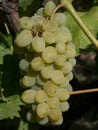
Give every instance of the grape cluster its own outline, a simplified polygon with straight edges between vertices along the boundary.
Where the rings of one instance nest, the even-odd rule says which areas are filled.
[[[66,16],[62,13],[58,12],[54,14],[53,18],[51,20],[51,15],[56,6],[52,1],[48,1],[50,2],[47,2],[44,8],[42,8],[38,9],[36,13],[31,17],[27,17],[25,16],[20,18],[19,24],[20,24],[22,30],[21,31],[16,37],[15,42],[15,50],[20,56],[21,54],[19,65],[20,71],[22,75],[22,77],[20,81],[21,86],[25,89],[21,96],[22,101],[29,106],[30,106],[30,110],[27,114],[27,120],[31,122],[37,122],[42,125],[49,124],[58,125],[62,124],[63,120],[62,113],[68,110],[69,108],[69,104],[67,100],[69,99],[70,95],[70,91],[72,91],[72,88],[70,83],[69,82],[73,77],[72,69],[75,64],[76,64],[76,60],[75,59],[76,53],[74,45],[71,41],[72,41],[72,36],[70,32],[67,27],[66,28],[64,24],[66,21]]]

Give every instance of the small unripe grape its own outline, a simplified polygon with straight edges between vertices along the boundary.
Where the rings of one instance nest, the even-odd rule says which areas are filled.
[[[54,70],[53,65],[48,65],[44,67],[41,71],[41,76],[45,79],[50,79],[52,75],[53,71]]]
[[[41,103],[40,105],[39,103],[36,110],[38,117],[42,118],[46,118],[49,112],[49,107],[47,103]]]
[[[49,47],[46,47],[42,53],[42,58],[45,63],[51,63],[55,60],[57,56],[57,52],[55,48],[51,46],[47,46]]]
[[[64,77],[63,73],[59,70],[54,70],[52,76],[51,77],[51,81],[56,84],[59,85],[63,83],[64,81]]]
[[[56,97],[50,97],[52,98],[48,98],[47,103],[48,104],[50,108],[57,108],[58,107],[60,103],[58,98]]]
[[[31,61],[31,68],[35,71],[40,71],[42,68],[43,70],[44,64],[41,58],[42,57],[36,57],[32,59],[34,60]]]
[[[17,46],[21,47],[25,47],[31,43],[33,36],[32,38],[32,34],[30,30],[24,30],[20,32],[17,36],[15,40],[15,44],[17,44]]]
[[[43,9],[45,8],[40,8],[37,10],[37,14],[43,16]]]
[[[53,19],[56,23],[60,26],[64,24],[65,24],[66,18],[66,17],[63,13],[57,12],[59,13],[55,13]]]
[[[57,53],[61,54],[65,54],[66,47],[67,45],[63,42],[58,42],[56,45],[56,47]]]
[[[31,44],[34,51],[38,53],[42,52],[45,48],[45,42],[43,38],[41,37],[35,36],[32,40],[32,44]]]
[[[46,94],[43,90],[38,90],[40,91],[37,91],[35,99],[37,103],[45,103],[43,102],[47,101],[48,98]]]
[[[49,97],[50,95],[50,97],[55,95],[56,90],[58,87],[50,81],[47,81],[43,86],[44,91],[46,92]]]
[[[64,112],[68,110],[69,108],[69,104],[66,100],[65,102],[60,102],[60,103],[59,107],[62,112]]]
[[[25,75],[22,79],[21,81],[24,88],[29,88],[33,86],[36,82],[36,78],[34,77],[30,77],[32,76]]]
[[[72,65],[73,66],[77,65],[76,64],[76,59],[74,58],[69,58],[68,60]]]
[[[26,72],[29,65],[29,63],[26,59],[22,59],[21,61],[20,59],[19,65],[19,69],[20,69],[24,72]]]
[[[74,48],[68,45],[66,48],[65,54],[67,58],[74,58],[76,56],[76,52]]]
[[[46,3],[44,9],[44,15],[46,16],[50,16],[52,12],[56,7],[55,3],[52,1],[50,1]]]
[[[27,104],[31,104],[35,102],[35,99],[36,91],[35,91],[31,89],[27,89],[29,90],[25,90],[22,94],[21,98],[23,102]]]
[[[49,111],[49,115],[48,115],[51,120],[54,121],[58,121],[59,120],[61,116],[61,112],[59,108],[56,108],[52,109],[52,107]]]
[[[61,101],[65,101],[69,99],[70,95],[68,90],[63,88],[58,88],[56,91],[55,96]]]

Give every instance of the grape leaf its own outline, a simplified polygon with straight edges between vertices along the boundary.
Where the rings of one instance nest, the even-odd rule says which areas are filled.
[[[15,117],[20,117],[19,113],[20,109],[20,105],[23,103],[21,103],[19,95],[13,95],[13,96],[6,98],[7,102],[3,103],[0,104],[0,120],[9,118],[13,119]]]
[[[19,0],[19,6],[23,8],[23,10],[27,10],[25,9],[35,0]]]
[[[77,54],[78,52],[79,54],[81,50],[85,50],[87,48],[91,45],[92,45],[91,41],[90,41],[79,26],[68,12],[65,13],[65,14],[67,18],[66,21],[65,25],[68,27],[71,32],[73,37],[73,41],[76,47]],[[79,14],[81,18],[86,25],[95,37],[97,37],[98,27],[98,6],[95,6],[94,8],[93,6],[89,12],[82,12],[84,13],[80,12]]]

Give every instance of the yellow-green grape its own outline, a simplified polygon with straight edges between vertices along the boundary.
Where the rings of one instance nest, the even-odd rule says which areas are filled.
[[[38,90],[40,91],[37,91],[35,99],[37,103],[42,103],[46,102],[48,98],[46,93],[42,90]]]
[[[58,66],[59,67],[65,66],[64,65],[66,60],[66,56],[64,55],[57,55],[56,60],[55,58],[54,64]]]
[[[44,68],[44,64],[41,57],[40,56],[38,57],[33,58],[33,60],[31,62],[31,68],[35,71],[39,71],[43,69]]]
[[[63,83],[64,81],[64,77],[63,73],[59,70],[54,70],[52,76],[51,77],[51,81],[55,84],[59,85]]]
[[[61,42],[65,42],[66,43],[72,40],[72,36],[68,29],[66,27],[66,29],[63,27],[62,27],[58,29],[54,32],[56,37],[56,43]],[[64,28],[64,29],[63,30],[63,28]]]
[[[34,77],[30,77],[32,76],[25,75],[21,80],[22,84],[24,88],[29,88],[33,86],[36,82],[36,78]]]
[[[55,95],[60,101],[64,101],[68,100],[70,96],[69,91],[65,88],[58,88],[56,91]]]
[[[46,31],[44,32],[43,32],[42,36],[45,41],[48,45],[55,43],[56,40],[54,39],[56,39],[54,33],[52,32]]]
[[[37,85],[42,86],[44,85],[46,81],[42,76],[38,74],[36,77],[36,81]]]
[[[70,92],[74,91],[73,90],[73,89],[70,83],[66,85],[66,89]]]
[[[75,44],[73,42],[69,42],[71,43],[68,43],[68,45],[75,49]]]
[[[67,45],[66,49],[65,54],[68,59],[70,58],[74,58],[76,56],[76,52],[74,48],[68,45]]]
[[[61,112],[59,108],[51,108],[49,111],[49,115],[48,115],[51,121],[58,121],[61,117]]]
[[[35,84],[35,86],[34,84],[31,88],[36,91],[42,90],[41,89],[41,87]]]
[[[50,81],[47,81],[43,86],[44,91],[45,91],[48,96],[53,97],[55,94],[56,90],[58,87]]]
[[[42,118],[38,118],[37,120],[40,125],[45,125],[49,122],[49,118],[47,117],[43,118],[42,120]]]
[[[42,53],[42,58],[45,63],[51,63],[55,60],[57,56],[57,52],[55,48],[51,46],[47,46],[49,47],[46,47]]]
[[[39,118],[46,118],[48,115],[49,111],[49,107],[47,103],[40,103],[42,104],[38,104],[36,110],[37,114]]]
[[[60,120],[54,121],[52,121],[52,125],[61,125],[63,122],[63,116],[61,115],[59,119]]]
[[[57,12],[59,13],[55,13],[53,19],[59,26],[64,25],[66,21],[66,17],[63,13]]]
[[[23,102],[27,104],[31,104],[35,102],[35,99],[36,91],[31,89],[27,89],[29,90],[25,90],[22,94],[21,98]]]
[[[53,11],[56,7],[55,3],[52,1],[50,1],[46,3],[44,9],[44,15],[46,16],[50,16]]]
[[[47,104],[48,104],[50,108],[57,108],[58,107],[60,103],[58,98],[56,97],[50,97],[49,99],[48,97]]]
[[[64,80],[63,84],[62,84],[58,87],[65,88],[69,83],[69,81],[67,77],[64,77]]]
[[[45,48],[45,42],[43,38],[38,36],[35,36],[32,40],[32,44],[31,42],[32,48],[33,50],[38,53],[43,52],[43,51]]]
[[[60,103],[59,107],[62,112],[64,112],[68,110],[69,108],[69,104],[66,100],[65,102],[60,102]]]
[[[19,65],[19,69],[23,71],[24,72],[26,72],[28,68],[29,64],[29,63],[26,59],[22,59],[21,61],[20,59]]]
[[[65,54],[66,47],[67,45],[63,42],[58,42],[55,47],[56,47],[57,53],[60,54]]]
[[[70,82],[73,78],[73,73],[71,72],[69,72],[66,76]]]
[[[43,28],[44,31],[55,32],[58,28],[57,23],[54,21],[48,20],[44,20],[43,25],[42,24]]]
[[[38,25],[42,25],[44,20],[46,19],[42,16],[37,14],[36,14],[31,17],[32,21],[34,21],[35,24],[34,25],[32,28],[36,30],[40,28],[36,28],[40,26]]]
[[[26,117],[27,121],[35,123],[37,120],[37,116],[35,112],[36,111],[31,110],[27,112]]]
[[[44,67],[41,71],[41,76],[45,79],[50,79],[52,75],[54,69],[53,65],[48,65]]]
[[[25,47],[31,43],[32,41],[33,36],[32,38],[32,32],[29,30],[24,30],[20,32],[17,36],[14,42],[15,42],[15,45],[16,43],[18,47]]]
[[[21,17],[19,21],[19,24],[22,29],[27,30],[31,30],[33,25],[34,25],[34,21],[29,17],[23,16],[25,17]]]
[[[72,64],[71,63],[66,61],[63,67],[60,69],[63,73],[65,75],[72,71]]]
[[[69,58],[68,60],[72,65],[73,66],[77,65],[76,64],[76,59],[74,58]]]
[[[37,12],[38,15],[43,16],[43,9],[45,8],[42,7],[38,9]]]

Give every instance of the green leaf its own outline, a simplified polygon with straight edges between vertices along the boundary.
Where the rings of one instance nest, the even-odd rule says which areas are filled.
[[[79,54],[81,50],[85,50],[86,49],[91,45],[92,45],[91,41],[90,41],[79,26],[68,12],[65,13],[65,14],[67,18],[65,25],[68,27],[71,32],[73,37],[73,41],[76,47],[77,54],[78,52]],[[82,13],[83,12],[78,13],[83,21],[95,37],[97,37],[98,27],[98,6],[95,6],[94,8],[93,6],[89,12],[84,12]]]
[[[8,100],[6,103],[1,103],[0,106],[0,120],[9,118],[13,119],[15,117],[20,117],[19,113],[20,109],[20,105],[23,103],[21,103],[19,95],[14,95],[5,99]]]
[[[19,0],[19,6],[23,8],[23,10],[27,10],[25,9],[35,0]]]

